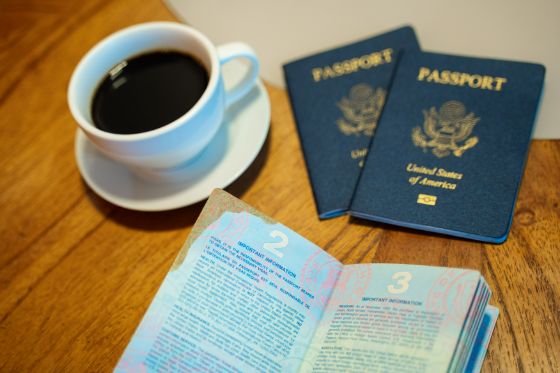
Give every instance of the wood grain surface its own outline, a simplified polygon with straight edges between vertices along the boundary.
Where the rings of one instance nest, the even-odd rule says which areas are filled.
[[[66,104],[66,90],[71,72],[83,54],[102,38],[126,26],[144,21],[175,20],[158,0],[129,0],[76,2],[57,0],[0,0],[0,372],[110,371],[123,351],[201,210],[202,203],[175,211],[152,213],[130,211],[107,203],[91,191],[82,180],[74,160],[75,125]],[[491,301],[501,312],[483,369],[487,372],[560,372],[560,192],[560,141],[533,141],[509,239],[502,245],[492,245],[421,233],[344,217],[325,221],[318,221],[286,91],[267,86],[272,106],[271,132],[255,163],[227,190],[303,235],[345,263],[391,262],[463,267],[481,270],[494,293]]]

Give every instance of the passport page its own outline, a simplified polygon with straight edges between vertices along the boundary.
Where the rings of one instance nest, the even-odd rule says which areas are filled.
[[[223,191],[214,190],[182,249],[116,367],[115,372],[159,371],[164,370],[191,371],[195,370],[244,372],[251,371],[282,371],[293,372],[298,370],[342,268],[340,263],[318,247],[282,225],[275,222]]]
[[[469,314],[474,304],[480,301],[477,297],[481,276],[477,271],[461,269],[395,264],[358,264],[345,266],[308,352],[302,370],[317,372],[342,371],[364,371],[385,372],[389,371],[412,372],[447,372],[455,360]]]

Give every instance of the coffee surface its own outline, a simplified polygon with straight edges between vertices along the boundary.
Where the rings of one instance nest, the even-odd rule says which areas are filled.
[[[122,134],[129,134],[140,133],[156,129],[170,123],[184,114],[191,109],[202,95],[208,84],[208,74],[206,70],[196,59],[189,55],[173,51],[159,51],[141,55],[122,62],[113,67],[97,88],[92,104],[92,118],[97,128],[108,132]]]

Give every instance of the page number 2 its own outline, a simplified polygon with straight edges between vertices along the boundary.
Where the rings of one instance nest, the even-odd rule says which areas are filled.
[[[409,272],[397,272],[393,274],[392,279],[396,281],[396,285],[388,285],[387,289],[389,293],[394,294],[399,294],[403,293],[407,291],[409,287],[409,283],[412,278],[412,274]]]
[[[280,238],[280,241],[276,242],[264,243],[263,248],[271,252],[279,258],[283,258],[284,253],[278,250],[287,247],[289,241],[287,235],[282,232],[278,230],[275,230],[270,233],[271,238]]]

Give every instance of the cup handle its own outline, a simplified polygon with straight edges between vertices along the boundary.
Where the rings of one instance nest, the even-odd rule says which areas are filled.
[[[259,62],[253,49],[247,44],[240,42],[233,42],[216,47],[220,65],[222,65],[233,59],[240,58],[244,58],[250,62],[250,68],[243,80],[230,90],[226,92],[225,102],[226,108],[228,107],[249,93],[255,84],[259,73]]]

